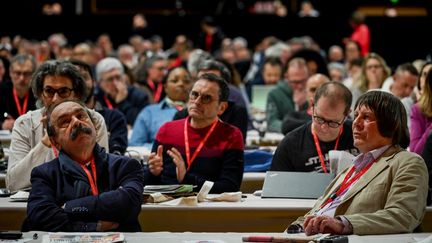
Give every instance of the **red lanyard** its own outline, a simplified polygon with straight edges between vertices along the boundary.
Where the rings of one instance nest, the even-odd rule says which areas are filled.
[[[323,169],[326,174],[327,172],[327,170],[323,154],[322,155],[322,150],[321,150],[318,137],[312,128],[312,132],[316,148],[318,155],[320,160],[321,166]],[[335,145],[334,150],[337,150],[340,137],[343,131],[343,124],[341,128],[339,131],[338,137],[337,137]]]
[[[105,94],[104,99],[106,104],[109,109],[112,110],[113,109],[113,105],[112,104],[106,95]]]
[[[188,134],[187,127],[188,120],[190,118],[187,118],[186,120],[185,118],[184,129],[184,136],[186,151],[187,162],[188,166],[187,170],[189,170],[191,166],[191,165],[199,153],[202,149],[205,143],[214,130],[217,124],[218,120],[218,119],[215,120],[212,125],[210,129],[207,133],[203,140],[200,142],[191,159],[190,156],[190,151]]]
[[[205,43],[206,51],[212,52],[211,51],[211,47],[213,40],[213,35],[209,34],[207,34],[205,38]]]
[[[57,159],[59,155],[58,152],[58,151],[55,146],[51,144],[52,149],[54,154]]]
[[[29,92],[26,93],[24,100],[24,102],[22,108],[19,102],[18,96],[15,88],[13,88],[13,93],[14,99],[19,116],[23,115],[27,110],[28,101],[29,97]]]
[[[355,166],[353,166],[345,177],[342,183],[339,187],[336,192],[332,193],[328,199],[324,204],[322,204],[320,208],[322,208],[333,201],[335,199],[355,182],[365,173],[366,173],[376,160],[371,161],[367,166],[362,169],[355,175],[351,178],[351,177],[355,170]]]
[[[90,172],[86,167],[85,165],[81,164],[80,165],[82,169],[83,169],[87,176],[90,184],[93,195],[98,195],[97,182],[97,177],[96,168],[94,160],[93,156],[90,162],[93,174],[93,178],[90,173]],[[51,145],[55,157],[58,157],[58,150],[53,146],[55,145]],[[94,181],[93,179],[94,176]]]
[[[155,102],[159,102],[162,95],[163,86],[160,82],[157,87],[157,89],[154,95],[154,100]]]
[[[90,162],[93,175],[93,178],[90,172],[84,164],[80,164],[81,168],[83,169],[87,176],[91,187],[92,193],[94,196],[98,195],[97,180],[96,166],[95,165],[94,159],[93,156]]]
[[[163,85],[162,83],[158,83],[156,88],[154,82],[150,79],[148,79],[147,82],[150,88],[154,93],[154,102],[157,103],[159,102],[162,94]]]

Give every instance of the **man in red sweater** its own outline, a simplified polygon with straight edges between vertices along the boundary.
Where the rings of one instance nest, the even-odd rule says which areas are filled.
[[[239,129],[220,120],[218,116],[226,110],[229,93],[229,89],[225,80],[213,74],[202,74],[195,83],[189,95],[188,108],[188,118],[165,123],[159,130],[153,145],[152,153],[149,158],[148,169],[145,173],[145,184],[189,184],[196,185],[198,191],[206,180],[213,181],[214,185],[211,192],[216,193],[238,191],[242,180],[243,172],[243,157],[244,147],[242,135]]]

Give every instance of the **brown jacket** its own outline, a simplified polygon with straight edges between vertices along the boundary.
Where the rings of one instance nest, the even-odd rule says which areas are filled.
[[[421,223],[425,212],[428,187],[428,173],[425,163],[421,157],[413,153],[404,150],[399,147],[393,146],[386,150],[381,157],[359,180],[347,193],[338,207],[335,212],[335,216],[342,215],[350,222],[353,228],[353,234],[361,235],[372,234],[391,234],[411,232]],[[323,196],[319,198],[311,211],[303,217],[298,218],[293,224],[303,224],[305,217],[312,214],[319,209],[322,203],[326,201],[342,182],[350,168],[347,168],[338,175],[327,188]]]

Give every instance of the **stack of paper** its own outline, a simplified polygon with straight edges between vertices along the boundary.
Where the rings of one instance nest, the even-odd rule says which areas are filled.
[[[164,194],[169,194],[184,193],[188,193],[193,191],[193,185],[186,184],[182,184],[180,185],[148,185],[144,187],[144,194],[149,194],[158,192]]]

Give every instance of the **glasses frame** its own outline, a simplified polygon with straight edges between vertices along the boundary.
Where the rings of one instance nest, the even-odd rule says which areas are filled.
[[[70,97],[71,93],[75,90],[73,88],[63,87],[57,89],[50,87],[45,87],[42,92],[43,96],[46,98],[52,98],[55,96],[56,92],[58,96],[62,98],[66,98]],[[52,93],[47,93],[48,91],[46,90],[52,90]],[[62,92],[62,91],[66,91],[67,92]]]
[[[202,104],[209,104],[216,100],[211,95],[207,94],[202,94],[196,91],[193,91],[193,90],[189,92],[189,100],[194,101],[196,102],[199,98]]]
[[[316,115],[315,112],[314,112],[312,117],[315,122],[320,125],[327,124],[328,127],[333,128],[339,128],[344,122],[346,118],[346,116],[345,115],[341,122],[331,121],[333,120],[328,120],[326,119]]]
[[[18,77],[23,76],[25,78],[29,78],[33,75],[33,71],[26,72],[24,71],[25,72],[21,71],[11,71],[10,75],[11,74],[13,76]]]

